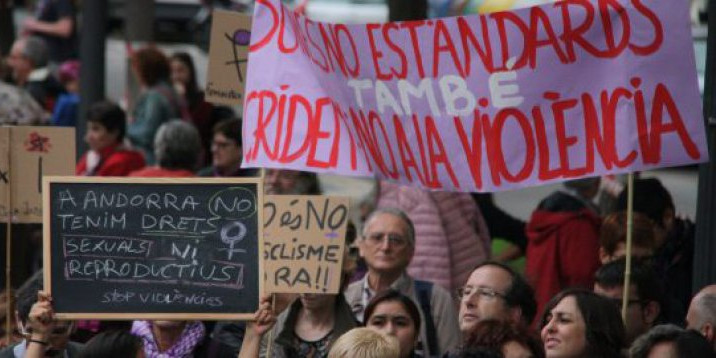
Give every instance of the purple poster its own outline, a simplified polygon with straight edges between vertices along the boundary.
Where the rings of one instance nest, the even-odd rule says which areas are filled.
[[[243,142],[244,166],[292,169],[346,175],[375,177],[437,190],[496,191],[584,177],[696,163],[708,160],[688,12],[688,2],[653,0],[570,0],[524,9],[481,15],[382,24],[340,25],[315,22],[290,11],[277,0],[257,0],[253,22],[244,106]]]

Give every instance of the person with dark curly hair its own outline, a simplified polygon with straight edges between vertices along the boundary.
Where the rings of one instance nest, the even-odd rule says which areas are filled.
[[[561,358],[570,357],[593,358],[617,358],[622,356],[621,352],[626,346],[626,335],[624,326],[617,307],[608,299],[590,291],[582,289],[568,289],[559,293],[547,303],[541,321],[541,336],[544,346],[546,358]]]
[[[491,319],[481,321],[470,330],[464,340],[463,350],[468,349],[473,347],[486,348],[500,352],[506,358],[542,358],[545,356],[541,341],[525,326],[512,323],[505,321]]]

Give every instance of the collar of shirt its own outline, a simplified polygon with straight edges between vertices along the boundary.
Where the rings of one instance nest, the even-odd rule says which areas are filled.
[[[369,280],[370,272],[365,275],[364,279],[361,292],[362,293],[361,300],[361,306],[359,311],[355,312],[360,321],[364,323],[364,318],[365,309],[372,298],[375,296],[376,292],[370,288]],[[401,276],[390,285],[390,288],[404,294],[408,294],[409,284],[410,280],[405,271]]]

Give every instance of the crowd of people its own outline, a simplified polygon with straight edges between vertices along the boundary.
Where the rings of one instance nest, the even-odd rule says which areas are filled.
[[[0,296],[0,317],[15,329],[2,332],[0,358],[71,357],[311,357],[505,357],[509,358],[546,357],[714,357],[716,349],[716,285],[692,288],[694,222],[678,217],[670,192],[655,178],[636,179],[634,195],[632,264],[626,264],[626,194],[617,179],[607,177],[570,181],[539,203],[527,223],[515,218],[497,207],[489,194],[428,191],[379,180],[360,206],[360,221],[347,229],[341,291],[336,294],[274,294],[263,297],[251,322],[157,321],[65,321],[55,318],[51,296],[42,291],[42,274],[37,259],[24,263],[36,272],[15,290]],[[0,91],[13,90],[24,103],[1,114],[2,124],[75,126],[85,122],[87,150],[76,164],[77,176],[192,177],[260,177],[260,170],[241,168],[242,152],[241,120],[230,109],[205,102],[191,56],[185,53],[166,54],[155,47],[145,47],[131,54],[132,70],[141,88],[130,109],[110,101],[95,102],[79,121],[79,76],[82,66],[76,59],[76,8],[68,0],[40,0],[36,15],[23,25],[23,36],[15,42],[7,59],[7,74],[0,69]],[[313,173],[266,168],[263,175],[266,194],[322,194],[319,177]],[[499,237],[509,242],[508,250],[493,255],[490,244]],[[525,256],[524,272],[506,263],[509,259]],[[427,6],[409,8],[411,16],[426,17]],[[4,315],[9,307],[16,315]]]
[[[656,179],[636,179],[632,263],[627,271],[625,243],[627,223],[623,209],[601,216],[589,195],[579,194],[587,188],[596,196],[597,179],[568,184],[539,204],[527,226],[527,265],[525,275],[505,263],[486,259],[473,266],[455,291],[451,286],[455,280],[440,282],[430,278],[431,271],[409,272],[421,241],[434,233],[418,230],[417,218],[396,207],[378,205],[366,214],[359,230],[347,229],[341,292],[334,294],[276,294],[263,297],[252,322],[154,321],[112,322],[85,321],[71,322],[54,319],[51,298],[41,291],[41,272],[31,277],[5,304],[16,305],[15,332],[6,332],[4,339],[10,345],[0,352],[0,357],[40,357],[61,354],[70,357],[130,356],[167,357],[504,357],[713,357],[716,353],[716,285],[707,286],[691,297],[682,281],[691,277],[680,261],[690,261],[688,248],[694,237],[684,236],[684,227],[693,223],[673,216],[675,209],[669,193]],[[141,176],[193,176],[201,145],[200,134],[191,124],[177,118],[160,126],[153,145],[158,164],[129,174]],[[320,180],[312,173],[272,170],[264,178],[268,192],[279,194],[321,194]],[[529,230],[546,213],[554,215],[566,210],[547,239],[533,236]],[[533,256],[532,245],[542,244],[551,239],[551,264],[559,269],[544,269],[531,261],[545,256],[543,247]],[[570,271],[570,262],[593,259],[598,263],[590,269]],[[581,226],[575,231],[573,220],[596,221],[593,232],[586,231],[593,226]],[[538,295],[539,282],[549,282],[554,293]],[[575,246],[595,247],[592,251],[573,256]],[[216,130],[213,138],[227,139],[232,136]],[[624,298],[624,285],[629,270],[628,300]],[[104,103],[111,113],[120,111],[117,106]],[[615,199],[617,209],[622,205],[623,193]],[[568,277],[576,272],[583,276],[581,281]],[[465,240],[459,236],[446,236],[445,240]],[[581,210],[593,210],[590,214],[573,215]],[[219,167],[203,173],[223,173]],[[479,206],[473,201],[475,213],[480,216]],[[554,199],[568,204],[554,205]],[[476,237],[472,245],[481,245]]]
[[[412,219],[400,209],[379,207],[367,216],[359,235],[348,229],[347,242],[356,246],[366,272],[361,279],[355,279],[354,257],[346,250],[342,280],[344,289],[337,294],[305,294],[283,297],[276,304],[269,295],[263,298],[254,320],[245,325],[240,322],[159,321],[99,322],[92,334],[84,335],[85,346],[71,340],[79,330],[91,330],[89,322],[68,322],[55,319],[52,310],[52,299],[41,291],[41,274],[37,274],[16,292],[18,335],[6,334],[6,339],[21,340],[0,352],[0,357],[41,357],[61,353],[71,357],[129,356],[172,357],[361,357],[713,357],[716,347],[716,285],[705,287],[689,301],[685,312],[667,277],[657,274],[659,255],[668,242],[656,243],[657,231],[646,215],[637,215],[635,237],[635,250],[644,256],[635,259],[630,274],[629,299],[622,303],[626,267],[625,258],[618,248],[624,245],[624,220],[621,212],[607,216],[598,235],[603,263],[592,275],[592,286],[566,284],[538,310],[539,299],[529,279],[507,265],[494,261],[485,261],[475,267],[454,295],[441,285],[412,277],[407,271],[419,240]],[[310,187],[311,176],[292,174],[283,177],[283,194]],[[196,130],[177,119],[162,127],[157,137],[165,136],[164,132],[185,130],[198,138]],[[162,143],[158,140],[156,145],[160,168],[166,165]],[[627,304],[624,320],[620,314],[621,304]],[[573,236],[558,239],[580,241],[583,237]]]

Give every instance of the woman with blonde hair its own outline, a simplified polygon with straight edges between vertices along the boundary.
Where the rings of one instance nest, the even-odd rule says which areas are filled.
[[[328,358],[347,358],[351,357],[364,358],[398,358],[400,354],[400,349],[398,341],[395,337],[382,334],[372,329],[363,327],[361,328],[355,328],[347,332],[338,338],[328,354]]]

